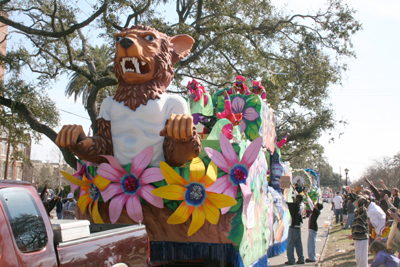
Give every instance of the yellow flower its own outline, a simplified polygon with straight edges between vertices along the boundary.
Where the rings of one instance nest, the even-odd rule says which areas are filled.
[[[81,187],[80,189],[83,194],[80,194],[77,204],[83,214],[88,206],[89,206],[88,210],[93,219],[95,223],[104,223],[102,219],[98,210],[98,203],[100,196],[100,192],[104,190],[111,182],[108,180],[98,175],[91,180],[87,178],[85,174],[82,176],[82,180],[78,179],[72,175],[68,173],[61,171],[62,175],[69,181],[73,184]]]
[[[166,199],[173,200],[184,200],[169,218],[167,224],[180,224],[186,222],[192,214],[192,220],[188,232],[188,236],[193,235],[196,231],[202,227],[206,219],[212,224],[217,224],[220,216],[220,208],[233,206],[237,203],[235,199],[227,195],[210,192],[207,189],[217,180],[217,166],[212,161],[209,165],[206,174],[205,166],[200,158],[194,158],[190,166],[190,181],[188,182],[172,169],[169,165],[164,162],[160,162],[160,167],[166,181],[169,185],[152,190],[153,195]]]

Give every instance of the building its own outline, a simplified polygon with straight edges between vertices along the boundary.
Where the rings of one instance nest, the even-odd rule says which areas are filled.
[[[15,147],[10,146],[10,150],[8,152],[9,139],[8,141],[7,135],[5,131],[1,131],[0,140],[0,178],[3,179],[7,176],[7,179],[15,180],[19,180],[32,182],[32,176],[30,175],[29,166],[26,166],[22,161],[18,161],[12,162],[11,160],[11,156],[15,148],[16,150],[22,151],[29,159],[31,154],[30,143],[28,147],[28,145],[18,144],[18,146],[14,148]],[[9,154],[9,161],[7,175],[5,174],[6,168],[7,151]]]

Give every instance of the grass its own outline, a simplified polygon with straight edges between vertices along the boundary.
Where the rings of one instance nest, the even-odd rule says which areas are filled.
[[[352,267],[356,266],[355,257],[355,251],[353,243],[353,240],[347,239],[347,236],[351,234],[351,229],[345,229],[347,230],[342,229],[340,224],[332,226],[330,231],[328,243],[326,245],[323,260],[319,266],[324,267],[333,267],[331,266],[340,267]],[[369,265],[373,260],[373,255],[369,253]]]

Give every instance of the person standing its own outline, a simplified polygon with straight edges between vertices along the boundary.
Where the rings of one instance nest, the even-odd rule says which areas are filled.
[[[336,192],[336,195],[333,200],[335,214],[336,220],[336,225],[339,221],[339,215],[340,217],[340,223],[344,222],[343,221],[343,200],[339,194],[339,192]]]
[[[399,209],[400,207],[399,189],[397,188],[393,188],[391,192],[392,192],[393,200],[393,204],[396,209]]]
[[[72,192],[67,195],[67,201],[63,206],[63,211],[64,219],[76,219],[75,213],[76,203],[77,203]]]
[[[302,221],[302,216],[304,209],[304,205],[302,205],[303,199],[302,195],[297,194],[295,197],[295,202],[291,203],[287,202],[287,203],[291,217],[291,223],[289,228],[287,248],[287,255],[288,261],[284,263],[287,265],[296,265],[294,254],[294,250],[296,247],[296,251],[298,258],[297,264],[305,264],[305,263],[301,238],[301,228],[303,220]]]
[[[316,240],[318,229],[318,225],[317,220],[320,214],[320,212],[323,208],[323,204],[319,203],[314,204],[310,197],[306,193],[307,202],[310,207],[314,207],[312,212],[309,218],[309,232],[307,246],[308,253],[308,257],[305,262],[309,263],[311,262],[315,262],[317,261],[316,256]]]
[[[354,241],[356,264],[357,267],[368,267],[368,219],[366,206],[368,206],[368,200],[361,195],[356,202],[355,200],[355,205],[357,209],[355,217],[353,222],[352,229],[352,234],[347,237],[347,238],[355,240]]]
[[[350,193],[349,196],[348,205],[347,203],[348,215],[347,220],[344,229],[351,228],[352,228],[353,220],[354,220],[356,207],[355,208],[354,201],[356,200],[356,196],[354,193]]]
[[[56,209],[57,219],[63,219],[63,204],[62,199],[63,187],[61,187],[60,190],[59,195],[58,193],[59,200],[56,205]]]

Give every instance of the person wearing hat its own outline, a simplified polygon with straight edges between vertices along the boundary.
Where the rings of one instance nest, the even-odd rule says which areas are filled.
[[[252,93],[258,95],[264,100],[266,100],[267,96],[266,91],[265,93],[265,89],[262,85],[261,87],[261,82],[257,81],[253,81],[253,84]]]
[[[72,192],[67,195],[67,201],[63,206],[63,213],[64,219],[76,219],[75,213],[76,203],[77,203]]]
[[[367,207],[369,202],[364,196],[359,196],[354,203],[357,209],[355,217],[353,222],[352,229],[352,234],[347,237],[347,238],[355,240],[354,241],[356,264],[357,267],[368,267],[368,230],[369,232],[368,224]]]
[[[236,94],[248,95],[250,94],[245,84],[244,83],[246,79],[242,76],[238,75],[240,76],[236,76],[236,81],[233,87],[229,89],[228,95]]]

